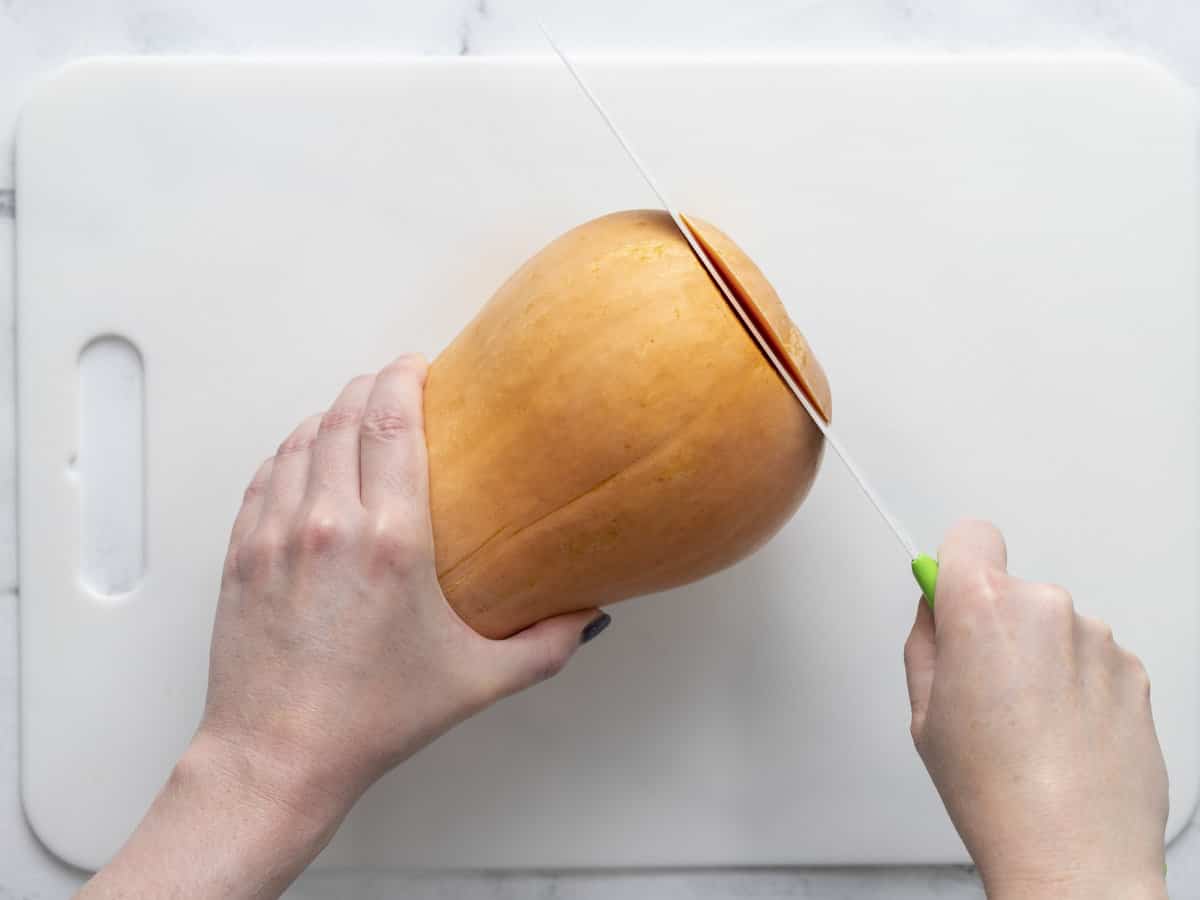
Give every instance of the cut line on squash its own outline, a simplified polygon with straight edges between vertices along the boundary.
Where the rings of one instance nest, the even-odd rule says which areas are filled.
[[[748,290],[721,255],[684,214],[680,213],[680,217],[692,236],[708,256],[747,317],[751,320],[765,342],[813,407],[828,424],[830,420],[829,414],[815,394],[800,368],[785,347],[781,339],[759,308]],[[770,360],[755,341],[756,347],[770,365]],[[745,330],[745,324],[739,319],[739,323]]]

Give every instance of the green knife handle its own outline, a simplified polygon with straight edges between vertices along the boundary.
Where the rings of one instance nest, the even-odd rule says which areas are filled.
[[[921,589],[929,609],[933,612],[936,586],[939,567],[936,560],[924,554],[919,554],[912,562],[912,570],[914,577]]]

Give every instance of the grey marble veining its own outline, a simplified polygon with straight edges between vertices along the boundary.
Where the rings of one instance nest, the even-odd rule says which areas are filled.
[[[206,0],[131,0],[95,3],[0,0],[0,325],[11,352],[13,193],[11,139],[19,110],[37,78],[68,61],[88,55],[122,53],[329,54],[388,53],[451,54],[545,52],[531,19],[544,15],[563,42],[576,51],[655,51],[898,49],[918,50],[1119,48],[1158,58],[1193,86],[1200,85],[1200,6],[1192,0],[809,0],[786,4],[761,0],[737,3],[627,0],[553,5],[520,0],[389,3],[357,0],[329,4],[308,0]],[[553,873],[456,875],[335,872],[305,876],[288,895],[297,898],[328,897],[489,900],[597,900],[620,897],[683,898],[823,898],[827,900],[947,898],[962,900],[984,896],[969,868],[882,869]],[[0,899],[66,897],[84,876],[55,860],[37,841],[23,820],[18,793],[16,595],[0,593]],[[0,591],[16,587],[12,354],[0,356]],[[1193,822],[1169,849],[1169,881],[1173,898],[1200,898],[1200,826]]]

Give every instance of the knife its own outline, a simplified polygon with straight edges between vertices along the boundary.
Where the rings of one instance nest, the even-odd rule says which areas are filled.
[[[720,263],[699,238],[685,217],[677,211],[585,81],[544,24],[538,24],[548,43],[617,140],[659,201],[757,345],[779,376],[807,413],[870,503],[900,543],[910,562],[912,572],[930,609],[934,607],[938,565],[935,559],[918,551],[914,542],[869,483],[827,421],[818,411],[799,382],[799,372],[793,373],[783,361],[790,359],[748,293],[741,290],[736,279],[724,277]]]

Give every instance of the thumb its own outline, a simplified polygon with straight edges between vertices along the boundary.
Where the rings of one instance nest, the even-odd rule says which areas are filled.
[[[918,743],[923,729],[933,683],[936,659],[934,618],[923,597],[918,600],[917,616],[904,647],[904,658],[912,715],[912,736]]]
[[[550,618],[537,623],[496,644],[501,693],[505,695],[515,693],[547,679],[561,671],[580,646],[600,634],[612,620],[609,615],[596,609],[587,609]]]

